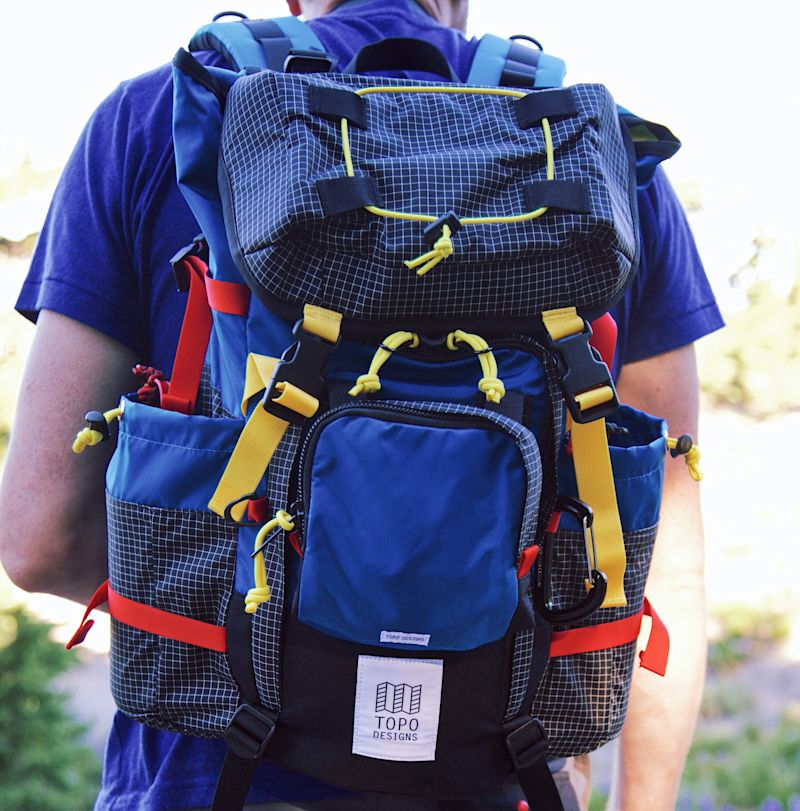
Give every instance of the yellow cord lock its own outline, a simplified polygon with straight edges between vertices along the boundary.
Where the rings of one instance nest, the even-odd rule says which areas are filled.
[[[698,482],[703,479],[703,475],[700,469],[699,464],[701,456],[701,452],[698,446],[694,444],[691,435],[685,434],[677,438],[667,437],[667,446],[673,458],[683,454],[685,461],[693,480]]]
[[[254,578],[255,586],[248,591],[245,597],[245,611],[251,614],[255,613],[261,604],[271,599],[271,591],[267,582],[266,571],[266,565],[263,553],[269,534],[278,527],[287,532],[292,531],[295,527],[294,520],[287,511],[279,510],[273,519],[266,523],[257,533],[254,546]]]
[[[73,453],[79,454],[83,452],[86,447],[96,445],[110,438],[110,426],[114,419],[121,419],[123,411],[121,406],[103,413],[96,411],[90,411],[85,416],[86,426],[78,432],[72,446]]]

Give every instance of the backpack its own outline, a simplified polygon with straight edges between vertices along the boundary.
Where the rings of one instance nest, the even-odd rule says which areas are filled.
[[[653,618],[641,665],[664,674],[669,637],[643,594],[658,520],[665,453],[698,455],[689,436],[670,441],[664,421],[619,404],[609,371],[616,333],[607,311],[629,286],[639,260],[636,194],[680,144],[668,130],[618,108],[602,85],[561,86],[565,63],[526,43],[489,36],[481,39],[467,83],[459,84],[443,56],[427,42],[391,39],[365,47],[341,73],[308,26],[289,19],[211,23],[193,37],[189,51],[216,49],[231,67],[205,66],[183,49],[174,57],[174,139],[179,185],[203,232],[171,260],[188,305],[171,379],[142,366],[143,385],[108,413],[90,412],[73,449],[101,442],[118,421],[117,446],[106,477],[110,579],[98,589],[69,647],[84,639],[91,609],[107,601],[112,618],[111,689],[122,712],[156,728],[226,740],[229,746],[213,809],[241,808],[261,756],[288,768],[355,791],[444,798],[478,797],[514,772],[534,808],[562,808],[547,760],[589,752],[620,734],[642,617]],[[437,74],[431,82],[367,75],[406,68]]]

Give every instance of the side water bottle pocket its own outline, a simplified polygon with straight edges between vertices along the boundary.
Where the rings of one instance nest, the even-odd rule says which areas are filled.
[[[334,409],[311,428],[300,459],[299,495],[304,508],[303,533],[304,552],[297,605],[298,620],[330,636],[362,644],[408,650],[469,650],[503,638],[521,601],[517,567],[520,552],[534,542],[542,473],[534,436],[519,423],[484,409],[449,404],[375,402]]]
[[[574,622],[564,619],[555,631],[606,625],[636,617],[643,609],[645,586],[657,530],[662,490],[666,449],[666,426],[664,421],[622,405],[608,420],[609,449],[626,555],[624,587],[627,606],[599,609],[587,618]],[[542,721],[547,732],[552,757],[572,756],[592,751],[618,735],[625,719],[636,646],[635,640],[619,645],[551,658],[533,705],[533,714]],[[549,582],[537,585],[546,593],[548,604],[556,614],[566,617],[570,609],[586,600],[587,544],[583,529],[570,512],[563,512],[557,530],[546,537]],[[559,491],[570,498],[579,494],[569,453],[563,455],[559,475]],[[602,556],[597,565],[602,570]]]

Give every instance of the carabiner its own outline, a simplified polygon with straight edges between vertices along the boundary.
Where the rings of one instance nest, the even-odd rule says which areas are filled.
[[[535,611],[551,624],[567,625],[587,619],[603,604],[607,590],[607,578],[603,572],[595,568],[596,554],[596,546],[592,529],[593,513],[589,505],[572,496],[559,496],[556,501],[555,512],[568,512],[577,519],[583,530],[587,564],[588,577],[586,581],[588,592],[585,598],[576,606],[563,609],[554,609],[551,588],[552,556],[552,537],[544,545],[539,572],[538,585],[534,592],[533,599]]]

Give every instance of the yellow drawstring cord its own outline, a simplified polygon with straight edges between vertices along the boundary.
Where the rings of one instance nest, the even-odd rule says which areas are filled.
[[[245,611],[251,614],[256,612],[260,604],[269,601],[271,597],[271,591],[266,579],[266,565],[262,548],[266,538],[272,531],[278,527],[288,532],[293,530],[295,526],[293,519],[286,511],[279,510],[273,519],[268,522],[261,528],[256,536],[254,547],[254,577],[255,587],[249,590],[245,597]]]
[[[478,383],[479,390],[486,395],[488,402],[499,403],[505,395],[505,388],[503,383],[497,376],[498,372],[496,360],[486,341],[478,335],[467,333],[461,330],[457,330],[447,336],[447,347],[451,350],[458,349],[457,343],[465,343],[471,347],[477,355],[484,373],[484,377]]]
[[[678,453],[684,455],[686,464],[693,480],[698,482],[703,479],[703,475],[700,469],[699,464],[701,453],[699,447],[693,442],[687,450],[680,449]],[[667,437],[667,448],[670,450],[676,450],[684,437],[677,438]]]
[[[451,237],[452,233],[449,225],[446,224],[442,226],[442,234],[434,244],[431,250],[413,260],[408,260],[403,263],[411,270],[418,268],[416,272],[419,277],[425,274],[440,262],[452,255],[453,251],[453,246]]]
[[[72,449],[74,453],[79,454],[83,452],[86,447],[96,445],[100,443],[108,436],[102,432],[87,425],[77,433],[76,437],[72,445]],[[121,419],[123,411],[122,407],[118,407],[101,414],[107,425],[110,425],[114,419]]]
[[[403,345],[409,343],[411,348],[416,348],[419,344],[419,338],[414,332],[398,331],[388,336],[377,350],[370,365],[368,373],[358,377],[355,386],[348,391],[349,395],[355,397],[364,392],[368,393],[374,393],[380,390],[381,385],[378,373],[391,354]]]

